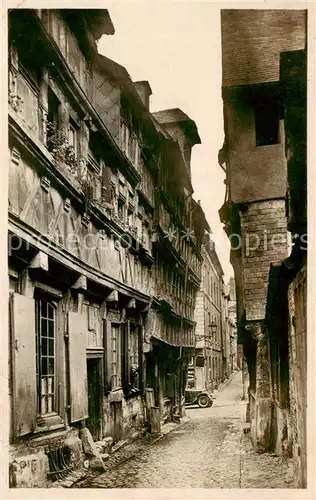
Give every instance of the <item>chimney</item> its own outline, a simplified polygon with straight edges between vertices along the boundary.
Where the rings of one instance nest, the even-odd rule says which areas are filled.
[[[152,91],[148,81],[136,81],[138,82],[133,82],[135,88],[139,96],[143,103],[149,111],[150,96],[152,95]]]

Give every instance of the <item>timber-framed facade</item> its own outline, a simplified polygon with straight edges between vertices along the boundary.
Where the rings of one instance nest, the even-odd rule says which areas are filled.
[[[195,295],[200,283],[201,243],[204,230],[208,228],[202,209],[193,199],[187,150],[198,142],[194,122],[183,114],[175,120],[185,139],[185,152],[179,140],[148,110],[148,82],[132,82],[124,67],[97,53],[96,41],[104,34],[113,35],[114,28],[107,10],[83,10],[17,9],[9,12],[9,245],[10,321],[10,398],[11,486],[45,486],[58,477],[58,463],[63,463],[64,471],[83,464],[87,428],[95,442],[109,438],[115,443],[134,435],[151,422],[145,388],[152,388],[160,411],[160,420],[168,420],[181,415],[186,375],[187,352],[194,347],[194,311]],[[175,360],[174,377],[170,386],[168,363]],[[171,228],[176,239],[169,238]]]

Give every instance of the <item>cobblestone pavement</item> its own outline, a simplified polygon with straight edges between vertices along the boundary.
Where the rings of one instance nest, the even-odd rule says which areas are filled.
[[[186,410],[189,420],[159,440],[143,440],[142,444],[134,443],[114,454],[106,464],[107,470],[99,476],[89,478],[74,487],[89,488],[293,488],[291,461],[269,454],[258,454],[253,451],[248,434],[244,434],[243,429],[245,421],[245,403],[241,401],[242,388],[241,379],[240,371],[217,396],[213,407],[205,409],[191,407]]]

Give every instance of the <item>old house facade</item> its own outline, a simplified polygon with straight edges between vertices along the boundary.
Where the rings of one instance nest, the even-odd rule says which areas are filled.
[[[188,381],[189,385],[198,389],[206,388],[212,391],[215,390],[228,374],[227,369],[227,359],[229,359],[229,333],[228,300],[224,290],[223,271],[216,250],[215,245],[208,233],[204,238],[202,250],[203,261],[202,272],[202,282],[196,299],[195,314],[196,325],[195,336],[195,355],[190,366],[190,378]]]
[[[237,333],[237,328],[236,317],[237,319],[236,310],[236,303],[235,282],[234,278],[231,277],[227,285],[228,291],[228,311],[229,333],[229,341],[230,347],[229,354],[230,352],[229,361],[229,372],[232,373],[236,367],[241,367],[238,363]]]
[[[154,389],[155,403],[160,409],[164,421],[180,416],[184,413],[183,400],[187,377],[188,364],[195,345],[195,326],[194,311],[196,294],[201,281],[201,264],[202,260],[201,249],[204,231],[209,229],[203,210],[197,202],[192,198],[193,190],[191,183],[190,160],[192,146],[201,142],[194,122],[178,108],[156,112],[152,114],[159,130],[163,131],[167,140],[160,171],[159,188],[157,195],[155,226],[155,276],[156,288],[150,313],[151,349],[147,356],[148,362],[148,381]]]
[[[242,344],[249,371],[249,396],[248,419],[251,424],[251,434],[255,447],[275,450],[278,454],[289,453],[296,457],[297,486],[306,486],[306,263],[306,251],[301,244],[306,236],[306,70],[303,63],[306,58],[306,12],[301,10],[222,10],[222,94],[224,105],[225,142],[219,154],[219,163],[226,172],[227,188],[225,202],[219,213],[231,242],[231,262],[235,271],[237,314],[238,342]],[[294,240],[289,245],[289,232]]]
[[[104,34],[114,34],[114,29],[108,11],[99,9],[81,10],[17,9],[9,12],[9,233],[8,240],[10,307],[10,373],[9,388],[11,415],[10,442],[10,486],[44,486],[69,470],[83,464],[82,448],[90,434],[95,442],[109,437],[115,443],[137,433],[149,418],[146,412],[145,387],[153,388],[163,417],[164,408],[180,406],[184,384],[186,351],[193,347],[195,293],[200,284],[201,237],[207,222],[192,198],[187,148],[199,140],[194,122],[190,119],[188,130],[180,124],[185,133],[179,143],[150,113],[148,106],[150,88],[146,81],[133,83],[124,68],[97,52],[96,41]],[[166,390],[169,358],[178,360],[173,379],[173,392]],[[171,244],[165,234],[171,227],[168,216],[172,219],[177,237]],[[174,256],[174,266],[171,270],[163,263],[167,250]],[[194,237],[183,238],[182,228],[187,236],[187,227]],[[177,175],[177,182],[171,183],[168,176]],[[162,288],[168,295],[168,300],[161,293]],[[152,356],[160,362],[152,364]],[[163,402],[168,395],[171,402]]]

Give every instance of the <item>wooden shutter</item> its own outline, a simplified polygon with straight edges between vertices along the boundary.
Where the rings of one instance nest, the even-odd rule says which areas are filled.
[[[101,167],[102,185],[102,198],[104,202],[111,203],[112,201],[112,195],[111,174],[111,169],[105,164],[103,160],[101,160],[100,163]]]
[[[79,147],[79,156],[80,158],[88,160],[89,150],[89,129],[85,122],[81,121],[80,123],[80,127],[78,131]]]
[[[10,297],[10,314],[12,350],[13,376],[12,385],[13,407],[13,434],[15,437],[22,436],[34,431],[36,427],[37,415],[36,362],[35,325],[35,302],[33,298],[27,297],[13,292]]]
[[[67,102],[62,102],[58,107],[58,128],[68,137],[69,114],[68,106]]]
[[[111,320],[103,320],[103,331],[104,353],[104,382],[105,392],[109,392],[111,389],[111,355],[112,357],[111,348]]]
[[[69,354],[70,393],[71,418],[71,422],[74,422],[88,418],[88,396],[87,373],[86,347],[87,337],[87,319],[86,315],[72,312],[68,312]]]
[[[127,323],[123,324],[122,333],[122,379],[123,389],[126,394],[128,393],[130,384],[130,358],[129,360],[130,352],[130,323],[128,320]]]
[[[139,387],[143,392],[144,386],[143,388],[144,382],[144,376],[143,369],[144,371],[143,354],[143,340],[144,342],[143,335],[143,327],[140,325],[138,325],[138,357],[139,363],[138,361],[139,371]]]

